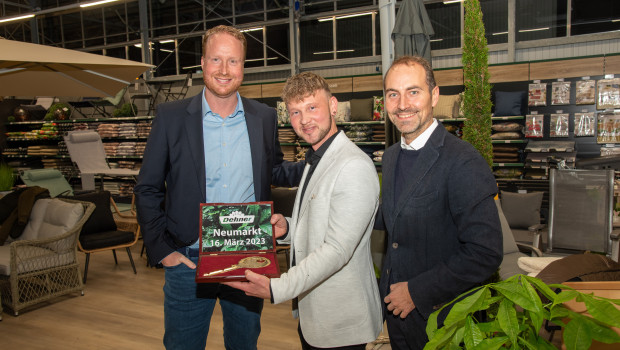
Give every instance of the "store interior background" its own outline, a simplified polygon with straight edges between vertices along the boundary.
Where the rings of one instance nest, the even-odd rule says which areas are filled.
[[[150,92],[153,99],[134,99],[141,118],[153,117],[148,104],[156,105],[172,98],[164,91],[181,92],[187,97],[200,93],[204,86],[200,69],[202,35],[208,28],[221,24],[232,25],[244,31],[248,43],[244,83],[240,90],[241,94],[276,107],[283,82],[292,74],[303,71],[312,71],[326,78],[340,102],[382,95],[381,77],[385,70],[382,55],[386,48],[382,39],[381,10],[393,3],[397,15],[402,1],[356,0],[319,0],[315,1],[239,0],[120,0],[88,7],[79,6],[91,2],[71,0],[0,0],[0,36],[9,39],[59,47],[152,64],[154,68],[129,84],[122,102],[131,102],[133,96]],[[586,77],[596,80],[618,77],[620,73],[620,2],[612,0],[480,0],[488,45],[492,91],[527,91],[530,83],[540,81],[549,85],[559,79],[572,82],[573,96],[576,82]],[[435,34],[430,37],[432,61],[441,94],[451,95],[463,92],[462,57],[464,7],[460,1],[424,0]],[[103,288],[100,277],[129,284],[144,283],[144,275],[156,280],[148,285],[159,293],[162,271],[139,267],[139,278],[131,273],[126,257],[119,253],[119,264],[115,265],[109,255],[94,261],[85,290],[88,299],[90,289]],[[543,212],[549,209],[549,177],[526,178],[525,153],[521,153],[519,165],[494,164],[494,170],[504,167],[517,168],[523,172],[514,178],[497,178],[501,190],[544,191]],[[599,143],[596,137],[574,137],[572,119],[569,137],[554,139],[545,134],[543,140],[574,141],[577,160],[601,156],[601,150],[614,149],[620,145]],[[3,135],[13,127],[7,120],[18,106],[33,103],[38,96],[5,96],[0,103],[0,129],[3,148],[16,146]],[[70,297],[38,308],[17,317],[5,317],[4,323],[32,324],[38,312],[66,312],[63,304],[74,302]],[[534,109],[545,115],[548,129],[550,113],[602,112],[595,105],[579,106],[573,104],[565,106],[546,106]],[[40,168],[42,156],[13,157],[3,154],[2,160],[17,169]],[[385,120],[386,141],[360,145],[373,150],[385,149],[399,137]],[[162,318],[157,312],[159,295],[154,295],[151,315],[134,315],[136,324],[143,317]],[[91,96],[56,96],[61,103],[88,100]],[[118,203],[129,203],[132,196],[115,194]],[[77,189],[80,185],[79,176],[69,176],[69,180]],[[35,17],[12,21],[3,20],[30,14]],[[270,342],[278,342],[278,336],[266,332]],[[288,317],[288,311],[279,311],[274,318]],[[74,111],[72,119],[88,119]],[[380,263],[381,255],[378,248],[373,258]],[[140,241],[132,250],[139,257]],[[535,110],[524,105],[523,115]],[[291,343],[295,344],[295,333],[290,333]],[[132,292],[139,294],[141,289],[132,286]],[[116,180],[106,178],[105,183],[114,184]],[[131,348],[136,345],[129,342],[122,345]],[[137,258],[137,266],[146,262]],[[447,120],[447,125],[460,122]],[[281,327],[294,327],[292,322]],[[515,121],[524,124],[524,117]],[[131,183],[131,178],[119,183]],[[140,337],[133,333],[126,337]],[[37,322],[37,327],[47,327]]]

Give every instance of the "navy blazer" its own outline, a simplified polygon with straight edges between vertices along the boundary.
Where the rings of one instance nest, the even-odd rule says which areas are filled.
[[[153,266],[178,248],[192,244],[199,236],[199,204],[206,202],[205,157],[203,143],[202,104],[202,93],[190,98],[159,105],[146,146],[144,157],[137,184],[134,189],[138,218],[150,261]],[[242,98],[250,144],[255,195],[257,201],[267,201],[271,199],[271,184],[286,186],[296,186],[301,178],[304,163],[283,162],[283,156],[278,139],[277,118],[275,109],[253,100]]]
[[[409,292],[418,311],[425,320],[437,308],[465,291],[486,280],[496,271],[502,260],[503,253],[501,228],[494,199],[497,192],[497,186],[489,166],[478,152],[468,143],[448,133],[440,122],[421,151],[415,165],[407,175],[407,183],[400,187],[404,190],[398,202],[394,204],[395,169],[401,147],[399,143],[388,148],[383,157],[382,204],[377,216],[376,228],[386,229],[388,237],[387,250],[380,283],[382,298],[389,293],[389,284],[408,281]]]

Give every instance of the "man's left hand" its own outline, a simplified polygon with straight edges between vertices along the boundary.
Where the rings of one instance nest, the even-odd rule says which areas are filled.
[[[408,282],[399,282],[390,286],[390,292],[384,299],[384,301],[387,305],[387,309],[397,316],[404,318],[416,307],[412,299],[408,289]]]
[[[245,276],[248,282],[243,282],[239,281],[235,282],[225,282],[221,283],[243,291],[249,296],[258,297],[264,299],[271,299],[270,284],[270,279],[264,276],[253,272],[248,269],[245,272]]]

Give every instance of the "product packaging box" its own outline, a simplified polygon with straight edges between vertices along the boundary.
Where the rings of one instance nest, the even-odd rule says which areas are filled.
[[[271,277],[279,277],[280,273],[276,253],[276,247],[273,227],[270,222],[273,209],[273,202],[253,202],[251,203],[203,203],[200,207],[200,249],[199,258],[196,270],[196,282],[201,283],[209,283],[229,281],[245,281],[245,270],[249,269],[256,273]]]

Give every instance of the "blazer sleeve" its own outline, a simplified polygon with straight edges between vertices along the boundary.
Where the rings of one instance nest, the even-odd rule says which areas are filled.
[[[437,264],[432,268],[416,276],[408,281],[408,287],[412,298],[419,312],[426,318],[439,306],[487,279],[496,271],[503,258],[503,240],[496,206],[494,202],[494,197],[497,192],[497,186],[488,166],[481,157],[467,157],[460,164],[456,164],[454,169],[458,169],[451,173],[448,183],[448,199],[451,216],[457,228],[458,251],[446,260]],[[471,183],[471,178],[478,179]]]
[[[370,168],[369,163],[358,158],[347,163],[333,180],[333,190],[325,202],[317,203],[313,202],[312,205],[329,205],[329,213],[327,217],[313,218],[312,222],[320,222],[327,219],[326,225],[316,224],[321,229],[325,228],[324,239],[319,248],[315,249],[279,278],[271,280],[271,285],[274,303],[280,303],[298,296],[302,293],[311,289],[334,274],[349,262],[369,226],[372,226],[378,200],[379,188],[375,170]],[[308,228],[308,234],[313,234],[316,228]],[[293,232],[293,236],[299,233]],[[297,225],[295,230],[300,229]]]
[[[138,178],[138,182],[134,189],[138,220],[143,232],[143,239],[148,252],[151,263],[156,264],[176,249],[165,240],[166,221],[163,206],[165,198],[165,180],[169,166],[169,151],[165,123],[165,118],[158,113],[158,117],[154,119],[144,154],[143,161]]]
[[[292,162],[283,160],[283,155],[278,135],[277,118],[275,118],[274,128],[275,128],[273,144],[274,144],[273,150],[273,155],[274,163],[272,171],[272,184],[278,186],[291,187],[295,187],[299,185],[303,172],[305,166],[305,162]]]

